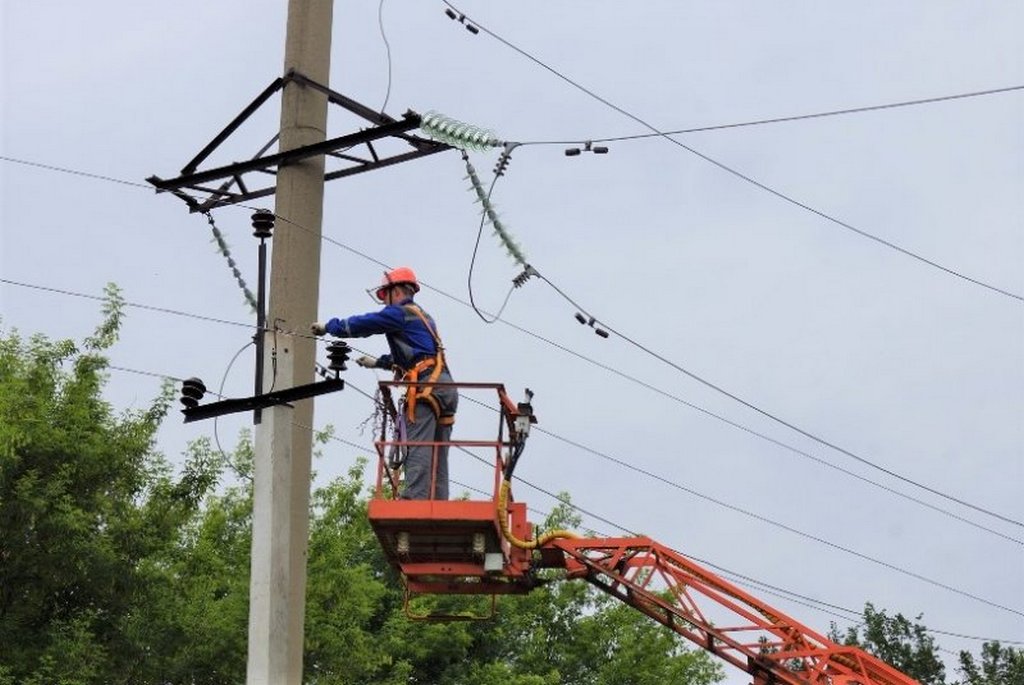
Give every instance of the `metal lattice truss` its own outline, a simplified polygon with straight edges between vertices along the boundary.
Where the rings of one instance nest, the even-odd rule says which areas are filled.
[[[765,604],[674,551],[646,538],[557,539],[545,547],[562,551],[569,578],[583,578],[596,587],[653,618],[697,645],[750,674],[754,684],[823,685],[916,685],[917,681],[858,648],[837,644]]]
[[[421,126],[421,115],[409,110],[398,120],[359,103],[293,70],[284,76],[277,78],[188,163],[182,169],[178,177],[166,180],[153,175],[146,180],[160,192],[171,192],[187,204],[191,212],[205,212],[217,207],[238,203],[273,194],[276,186],[250,187],[252,176],[275,176],[278,168],[311,157],[325,155],[345,163],[342,168],[326,172],[324,180],[332,180],[372,170],[451,149],[448,145],[407,133]],[[198,168],[228,137],[272,96],[290,83],[314,89],[325,94],[330,104],[337,105],[373,124],[357,132],[270,155],[265,154],[277,141],[276,134],[251,160],[203,170]],[[373,143],[386,138],[395,138],[404,141],[410,149],[397,154],[383,155]]]

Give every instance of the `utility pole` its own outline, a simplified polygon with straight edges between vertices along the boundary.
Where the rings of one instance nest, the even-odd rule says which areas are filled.
[[[291,406],[277,406],[264,410],[255,437],[254,492],[247,672],[247,685],[302,685],[302,673],[312,438],[313,400],[304,399]],[[268,327],[303,333],[317,317],[325,160],[321,154],[280,167],[277,174],[275,213],[279,216],[273,242]],[[293,69],[320,83],[329,83],[333,0],[289,0],[285,48],[284,73]],[[327,94],[295,82],[288,82],[282,92],[279,149],[285,151],[326,140]],[[264,391],[312,382],[316,346],[311,338],[264,332]]]

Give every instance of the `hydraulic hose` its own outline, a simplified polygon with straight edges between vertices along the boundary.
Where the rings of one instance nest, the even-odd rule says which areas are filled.
[[[505,539],[513,546],[523,549],[537,549],[554,539],[561,538],[577,539],[582,537],[571,531],[559,529],[549,531],[534,540],[522,540],[518,538],[511,532],[508,522],[508,505],[511,483],[510,478],[505,477],[499,489],[498,508],[498,520],[501,531]]]

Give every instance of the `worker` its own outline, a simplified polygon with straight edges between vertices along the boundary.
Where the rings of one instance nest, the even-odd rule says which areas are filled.
[[[410,267],[400,267],[385,273],[380,286],[371,289],[376,299],[386,306],[380,311],[312,324],[311,329],[315,335],[330,334],[335,337],[356,338],[384,334],[391,352],[378,357],[362,356],[355,361],[359,366],[394,370],[396,380],[432,383],[452,383],[440,337],[434,320],[413,301],[420,288],[415,274]],[[458,391],[453,387],[410,385],[407,389],[397,420],[399,440],[441,443],[436,445],[408,445],[405,461],[405,486],[400,496],[404,499],[448,499],[448,446],[458,402]],[[433,494],[429,491],[433,474],[435,483]]]

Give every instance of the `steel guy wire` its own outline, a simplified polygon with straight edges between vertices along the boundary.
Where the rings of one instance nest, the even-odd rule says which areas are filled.
[[[1003,94],[1024,89],[1024,84],[979,91],[866,106],[798,115],[761,119],[735,123],[687,128],[665,131],[664,135],[673,135],[722,130],[845,115],[928,104],[999,94]],[[601,138],[593,137],[576,140],[555,140],[523,141],[518,144],[524,146],[547,145],[569,145],[586,143],[619,142],[661,137],[661,132]]]
[[[765,439],[773,443],[784,447],[797,454],[808,457],[824,464],[830,463],[810,456],[801,451],[765,436],[757,432],[734,423],[702,408],[684,401],[668,393],[609,366],[596,361],[571,349],[517,325],[501,319],[503,323],[519,331],[553,346],[581,359],[598,366],[619,376],[637,383],[644,387],[698,410],[707,415],[739,428],[751,434]],[[313,236],[334,245],[381,266],[386,269],[392,268],[387,264],[369,255],[321,233],[312,230],[287,218],[274,214],[277,218],[304,231]],[[47,169],[121,183],[127,185],[135,185],[141,187],[147,187],[142,185],[78,171],[59,167],[53,167],[23,160],[16,160],[4,157],[0,158],[33,166],[39,166]],[[422,285],[448,298],[465,306],[472,306],[472,305],[446,292],[427,284]],[[581,309],[571,298],[554,284],[546,279],[544,280],[569,302]],[[56,292],[63,292],[59,290],[47,288],[40,286],[33,286],[0,278],[0,282],[6,282],[15,285],[23,285]],[[901,496],[916,501],[920,501],[909,496],[887,488],[879,486]],[[1006,536],[979,525],[980,524],[972,524],[1002,537]],[[65,293],[102,300],[102,297],[84,295],[77,293]],[[235,322],[227,322],[222,320],[208,319],[225,323],[232,323],[233,325],[250,326],[249,324],[242,324]],[[936,509],[959,520],[959,517],[944,510]],[[616,335],[636,345],[636,343],[616,332]],[[234,205],[240,208],[249,209],[257,209],[244,205]],[[664,358],[657,357],[669,365],[676,366]],[[850,473],[832,464],[830,465],[841,472]],[[315,337],[313,336],[303,336],[297,333],[292,333],[298,337]],[[163,310],[169,313],[182,314],[171,310]],[[965,504],[970,508],[978,509],[973,505]],[[1020,522],[1009,520],[1020,526]],[[196,318],[209,318],[197,316],[192,315]],[[160,312],[160,308],[151,308]],[[683,374],[687,372],[679,367]],[[861,478],[867,482],[872,483],[874,482]],[[649,350],[644,349],[649,353],[654,354]],[[135,306],[131,303],[126,304],[130,306]]]
[[[957,271],[836,218],[731,167],[674,138],[635,115],[594,92],[522,49],[473,20],[473,24],[486,34],[528,59],[592,98],[650,130],[654,135],[662,138],[726,172],[782,200],[863,237],[869,239],[918,261],[965,281],[1024,303],[1024,296],[995,286]],[[442,1],[458,13],[465,14],[447,0]]]

